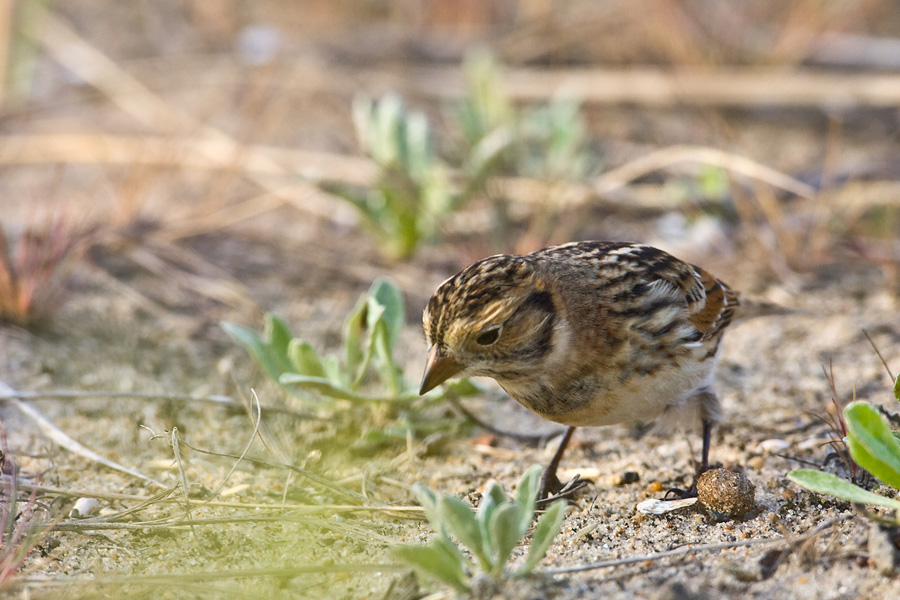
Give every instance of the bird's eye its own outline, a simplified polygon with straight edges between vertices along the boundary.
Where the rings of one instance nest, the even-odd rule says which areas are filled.
[[[490,345],[496,342],[499,337],[500,332],[499,328],[493,328],[480,334],[475,340],[477,344],[484,346]]]

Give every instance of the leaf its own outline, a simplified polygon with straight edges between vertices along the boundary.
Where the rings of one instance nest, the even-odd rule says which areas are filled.
[[[403,325],[404,311],[402,294],[387,278],[379,278],[372,285],[367,295],[366,326],[369,335],[366,356],[374,359],[376,370],[381,381],[391,394],[398,394],[405,386],[393,356],[393,349]]]
[[[292,373],[285,373],[277,380],[284,386],[294,385],[311,389],[333,398],[355,402],[384,402],[391,403],[398,402],[405,403],[412,402],[418,399],[418,395],[415,390],[404,391],[400,394],[393,394],[386,396],[365,396],[343,386],[339,386],[328,379],[308,376]]]
[[[446,541],[440,538],[434,540],[430,546],[421,546],[401,545],[390,548],[391,553],[398,559],[419,569],[428,575],[452,587],[460,592],[468,592],[468,579],[462,563],[446,545]]]
[[[401,146],[404,142],[401,132],[402,120],[405,110],[405,105],[399,97],[393,94],[387,94],[375,103],[372,112],[374,122],[373,135],[370,139],[371,146],[368,150],[376,161],[383,167],[390,167],[396,164],[400,156]]]
[[[432,156],[430,144],[429,125],[427,118],[423,113],[416,111],[410,113],[405,120],[405,140],[406,154],[404,162],[404,167],[411,179],[419,183],[423,182],[432,163]]]
[[[432,490],[418,483],[413,485],[412,491],[416,496],[425,513],[426,517],[432,526],[438,533],[445,534],[445,529],[443,526],[438,507],[438,499]]]
[[[475,513],[475,520],[478,521],[478,526],[481,531],[482,545],[489,556],[494,556],[494,541],[491,535],[490,522],[491,524],[491,516],[499,505],[507,501],[506,494],[500,484],[494,480],[482,498]]]
[[[348,375],[342,368],[337,356],[333,355],[328,355],[323,358],[322,363],[325,374],[328,380],[334,383],[335,386],[346,389],[352,390]]]
[[[383,318],[386,309],[384,305],[379,302],[373,295],[367,295],[366,300],[366,308],[365,315],[366,319],[365,326],[365,330],[371,335],[377,325]]]
[[[401,292],[389,278],[380,278],[375,281],[370,289],[369,293],[383,308],[383,317],[389,336],[390,347],[393,351],[396,346],[399,336],[404,324],[405,314],[403,297]]]
[[[543,469],[540,465],[533,465],[525,474],[520,481],[517,492],[516,501],[521,509],[522,522],[519,525],[519,536],[524,535],[530,526],[534,513],[540,480]]]
[[[297,373],[284,373],[278,379],[279,383],[285,386],[297,386],[310,389],[332,398],[357,402],[368,402],[370,399],[344,387],[336,385],[334,382],[327,378],[304,375]]]
[[[229,336],[248,350],[253,358],[263,369],[270,378],[277,381],[282,373],[290,372],[292,368],[286,354],[286,345],[285,352],[278,352],[272,344],[262,338],[257,331],[229,322],[222,322],[221,325],[223,329]]]
[[[287,356],[288,347],[293,337],[288,325],[282,318],[272,313],[267,313],[265,317],[264,332],[264,337],[275,352],[283,356]]]
[[[865,402],[853,402],[843,411],[848,429],[848,446],[854,461],[885,483],[900,490],[900,444],[894,436],[882,417],[872,405]]]
[[[384,321],[380,320],[376,325],[372,333],[373,347],[372,351],[375,365],[379,378],[390,394],[398,394],[402,388],[406,387],[402,380],[399,367],[395,364],[388,340],[388,335]]]
[[[540,518],[535,529],[526,562],[513,576],[518,577],[526,575],[541,561],[558,533],[565,516],[567,503],[564,499],[553,503]]]
[[[343,328],[343,340],[344,362],[346,370],[356,382],[362,377],[362,373],[358,371],[365,360],[364,343],[365,324],[367,309],[367,303],[365,299],[361,298],[346,319]]]
[[[343,347],[344,369],[341,369],[339,364],[330,365],[326,363],[325,369],[329,379],[353,390],[358,388],[369,366],[372,357],[373,347],[373,324],[379,320],[385,309],[372,299],[372,290],[377,284],[373,284],[369,291],[361,297],[345,321],[343,328]],[[391,390],[392,394],[396,394],[396,390]]]
[[[465,546],[469,548],[478,559],[484,569],[489,570],[491,566],[490,557],[485,553],[481,529],[474,513],[470,506],[462,500],[453,496],[444,496],[438,503],[439,516],[442,524]]]
[[[502,486],[495,482],[489,487],[487,491],[487,495],[491,497],[497,505],[500,505],[508,502],[509,498]]]
[[[521,519],[521,507],[516,503],[508,502],[496,508],[491,517],[489,528],[494,548],[494,559],[491,575],[495,577],[499,577],[512,552],[520,538],[519,526]]]
[[[824,472],[808,469],[797,469],[788,473],[788,479],[806,488],[818,493],[830,495],[845,500],[858,503],[882,506],[896,510],[900,510],[900,502],[865,490],[845,480]]]
[[[896,400],[900,401],[900,374],[898,374],[897,378],[896,378],[893,390],[894,395]]]
[[[287,354],[294,371],[300,374],[316,377],[328,377],[326,372],[316,350],[307,342],[297,339],[293,339],[289,345]]]

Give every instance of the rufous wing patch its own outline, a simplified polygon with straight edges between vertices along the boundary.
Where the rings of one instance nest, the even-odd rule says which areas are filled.
[[[704,270],[698,267],[694,267],[699,282],[705,291],[704,297],[697,301],[689,302],[688,308],[690,313],[688,319],[703,335],[704,340],[715,335],[731,322],[735,309],[739,304],[737,294],[726,285]]]

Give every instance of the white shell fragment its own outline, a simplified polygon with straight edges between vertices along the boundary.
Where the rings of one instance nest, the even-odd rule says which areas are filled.
[[[777,438],[772,438],[760,442],[757,447],[758,452],[765,454],[769,454],[786,451],[790,447],[790,443],[785,440]]]
[[[69,513],[69,518],[82,519],[90,517],[98,513],[100,508],[100,502],[95,498],[86,498],[82,497],[77,500]]]
[[[698,502],[698,497],[669,500],[650,499],[640,502],[636,507],[638,511],[644,514],[660,515],[677,510],[689,507]]]

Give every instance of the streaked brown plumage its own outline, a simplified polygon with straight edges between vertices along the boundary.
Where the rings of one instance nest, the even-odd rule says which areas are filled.
[[[655,248],[641,244],[609,242],[577,242],[543,249],[527,255],[497,255],[479,261],[442,283],[429,302],[422,320],[431,350],[420,390],[423,394],[452,376],[485,376],[494,378],[513,398],[537,414],[571,427],[545,474],[545,493],[559,487],[554,472],[574,426],[594,426],[651,420],[663,414],[697,416],[705,428],[701,469],[706,469],[710,426],[719,418],[719,403],[710,385],[723,330],[733,321],[739,302],[737,294],[711,274]]]

